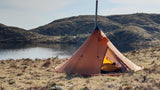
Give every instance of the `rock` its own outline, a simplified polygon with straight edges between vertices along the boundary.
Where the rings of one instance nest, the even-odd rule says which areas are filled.
[[[23,74],[22,73],[18,73],[17,76],[22,76]]]
[[[89,90],[89,88],[87,87],[85,87],[81,90]]]
[[[0,77],[0,79],[5,79],[7,77]]]
[[[107,88],[112,88],[116,86],[112,84],[106,85],[109,87]]]
[[[48,90],[63,90],[59,87],[52,87]]]
[[[11,79],[7,82],[11,85],[15,83],[16,82],[12,79]]]

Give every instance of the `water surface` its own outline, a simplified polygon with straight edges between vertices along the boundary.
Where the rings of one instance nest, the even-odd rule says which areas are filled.
[[[1,44],[0,47],[0,60],[13,59],[20,59],[24,58],[37,59],[44,59],[58,56],[58,58],[67,58],[69,57],[78,49],[79,45],[71,44],[10,44],[6,45],[5,43],[5,45]]]

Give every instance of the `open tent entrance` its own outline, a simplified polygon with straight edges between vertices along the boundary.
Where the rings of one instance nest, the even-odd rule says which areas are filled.
[[[114,53],[110,48],[107,48],[106,53],[104,57],[103,63],[101,69],[101,73],[103,74],[107,73],[105,74],[112,73],[119,73],[117,72],[121,73],[126,71],[126,70],[125,66],[126,67],[123,63],[122,65],[122,61],[121,63],[120,60]]]

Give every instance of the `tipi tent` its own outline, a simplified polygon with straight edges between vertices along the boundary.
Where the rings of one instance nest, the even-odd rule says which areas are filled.
[[[104,73],[116,72],[121,73],[125,72],[129,70],[138,71],[143,69],[142,67],[138,66],[132,62],[120,53],[111,42],[105,35],[102,30],[100,30],[97,24],[97,14],[98,4],[98,0],[96,0],[96,16],[95,20],[96,28],[84,43],[64,64],[60,66],[55,68],[55,71],[58,72],[75,73],[81,74],[84,75],[92,75]]]
[[[75,73],[81,74],[84,75],[90,75],[99,74],[102,72],[100,71],[111,72],[119,72],[121,73],[129,70],[138,71],[142,69],[142,67],[138,66],[132,62],[120,53],[111,42],[105,35],[102,30],[101,30],[97,27],[84,43],[71,57],[61,66],[55,68],[55,71],[58,72]]]

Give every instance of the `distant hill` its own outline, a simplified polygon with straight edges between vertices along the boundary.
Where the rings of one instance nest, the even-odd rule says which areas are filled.
[[[41,37],[44,35],[39,35],[39,34],[29,31],[16,27],[8,26],[1,24],[0,25],[0,43],[30,43],[34,41],[39,37]]]
[[[100,28],[104,31],[107,36],[120,51],[123,52],[137,49],[141,49],[150,47],[158,45],[160,45],[160,14],[153,14],[137,13],[135,14],[123,15],[103,16],[98,16],[98,24]],[[26,30],[14,27],[11,27],[0,24],[0,42],[21,42],[42,43],[75,43],[82,44],[91,33],[94,29],[94,16],[92,15],[79,15],[81,16],[77,16],[56,20],[50,23],[28,31]]]
[[[28,41],[26,40],[26,36],[25,35],[29,33],[23,29],[22,29],[15,27],[11,27],[1,24],[0,25],[0,42],[6,43],[4,42],[8,43],[6,42],[24,42]]]
[[[95,18],[94,16],[86,15],[83,15],[79,16],[72,17],[56,20],[48,24],[37,28],[33,30],[30,31],[36,32],[40,34],[54,36],[63,36],[68,35],[75,36],[81,34],[90,34],[94,29],[94,18]],[[98,19],[99,26],[103,29],[104,32],[114,31],[114,30],[122,28],[121,27],[121,25],[110,20],[107,17],[103,16],[99,16]]]
[[[102,30],[106,33],[107,37],[117,46],[120,51],[126,51],[130,50],[139,49],[160,45],[160,14],[152,14],[139,13],[135,14],[123,15],[103,16],[98,16],[98,24]],[[83,35],[87,35],[91,33],[94,29],[94,16],[88,15],[82,15],[80,16],[76,16],[62,19],[56,20],[48,24],[37,28],[30,31],[32,31],[41,34],[51,36],[78,36],[82,35],[84,37]],[[78,42],[82,39],[78,40],[74,42]]]

